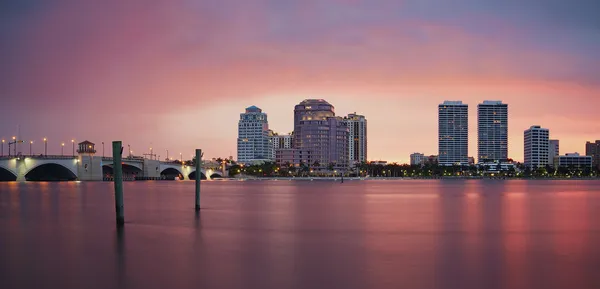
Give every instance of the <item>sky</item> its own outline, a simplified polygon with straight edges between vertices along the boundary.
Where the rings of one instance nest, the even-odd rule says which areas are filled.
[[[89,140],[97,144],[98,153],[102,153],[101,142],[106,142],[105,155],[111,155],[109,143],[116,139],[130,145],[136,155],[152,150],[161,156],[190,158],[195,148],[202,148],[206,158],[236,156],[237,122],[245,107],[256,105],[268,114],[270,128],[283,134],[293,130],[293,106],[307,98],[324,98],[335,106],[337,116],[355,112],[368,118],[368,159],[408,162],[410,152],[437,154],[437,105],[445,100],[461,100],[469,105],[469,156],[477,155],[476,105],[484,100],[501,100],[509,105],[509,156],[517,160],[523,160],[523,131],[532,125],[540,125],[550,129],[550,137],[561,141],[561,152],[584,152],[585,142],[600,138],[600,2],[594,0],[564,1],[511,0],[499,1],[473,0],[362,0],[300,1],[282,0],[260,1],[238,0],[195,1],[187,0],[0,0],[0,137],[8,139],[20,129],[21,139],[32,140],[34,153],[43,152],[42,138],[47,137],[49,153],[60,154],[60,142]]]

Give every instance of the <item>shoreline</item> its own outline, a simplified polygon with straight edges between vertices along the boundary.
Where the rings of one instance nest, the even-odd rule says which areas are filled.
[[[407,177],[349,177],[342,180],[347,181],[359,181],[382,180],[391,181],[400,180],[404,181],[415,180],[500,180],[504,181],[509,180],[600,180],[600,177],[590,177],[570,178],[562,177],[540,178],[507,177],[503,178],[485,177],[429,177],[425,178]],[[341,182],[341,178],[337,177],[248,177],[244,178],[225,178],[213,179],[213,181],[334,181]]]

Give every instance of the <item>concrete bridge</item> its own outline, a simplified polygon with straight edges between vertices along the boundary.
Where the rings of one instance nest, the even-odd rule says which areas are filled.
[[[61,180],[101,181],[112,178],[113,158],[101,157],[90,154],[80,154],[76,156],[24,156],[0,157],[0,180],[13,181]],[[163,162],[156,160],[139,157],[126,157],[121,160],[125,179],[179,179],[186,180],[195,179],[196,175],[195,167],[171,162]],[[200,176],[204,179],[209,179],[227,176],[227,172],[220,169],[219,165],[208,162],[203,164]]]

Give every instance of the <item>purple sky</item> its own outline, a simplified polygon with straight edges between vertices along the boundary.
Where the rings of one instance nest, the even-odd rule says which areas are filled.
[[[237,119],[245,107],[256,104],[269,114],[270,126],[281,133],[292,131],[294,105],[306,98],[324,98],[333,104],[340,115],[354,112],[365,114],[369,121],[369,158],[406,162],[411,152],[437,154],[437,104],[447,100],[463,100],[470,105],[470,155],[476,156],[476,104],[486,99],[501,100],[509,104],[509,155],[521,161],[523,153],[523,130],[535,124],[550,128],[552,138],[561,139],[561,152],[584,152],[585,141],[600,139],[600,2],[596,1],[505,1],[430,1],[347,0],[329,1],[152,1],[8,0],[0,3],[0,136],[7,139],[14,135],[19,123],[23,140],[34,140],[34,151],[42,152],[42,137],[48,137],[50,153],[60,153],[60,143],[86,139],[96,143],[124,140],[136,154],[146,152],[150,146],[164,159],[167,149],[174,158],[182,151],[189,159],[195,147],[204,148],[208,157],[236,155]]]

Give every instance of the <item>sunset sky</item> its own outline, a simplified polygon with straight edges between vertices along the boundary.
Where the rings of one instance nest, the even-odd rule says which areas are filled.
[[[245,107],[256,105],[268,114],[270,128],[284,134],[293,130],[293,106],[306,98],[324,98],[334,105],[338,116],[356,112],[368,118],[368,159],[408,162],[410,152],[437,154],[437,105],[445,100],[461,100],[469,104],[470,140],[469,156],[477,155],[476,105],[484,100],[501,100],[509,105],[509,156],[517,160],[523,160],[523,130],[534,124],[550,129],[551,137],[561,140],[561,152],[584,152],[585,141],[600,139],[600,1],[548,0],[508,0],[500,1],[468,0],[444,1],[422,0],[253,1],[245,0],[186,1],[174,0],[11,0],[0,2],[0,137],[7,139],[16,134],[18,124],[24,141],[34,140],[34,152],[43,152],[42,137],[49,137],[49,153],[60,153],[60,143],[86,139],[96,143],[99,154],[104,140],[108,154],[111,140],[123,140],[138,155],[152,147],[163,159],[168,148],[171,157],[190,158],[194,148],[202,148],[207,158],[236,156],[237,122]]]

